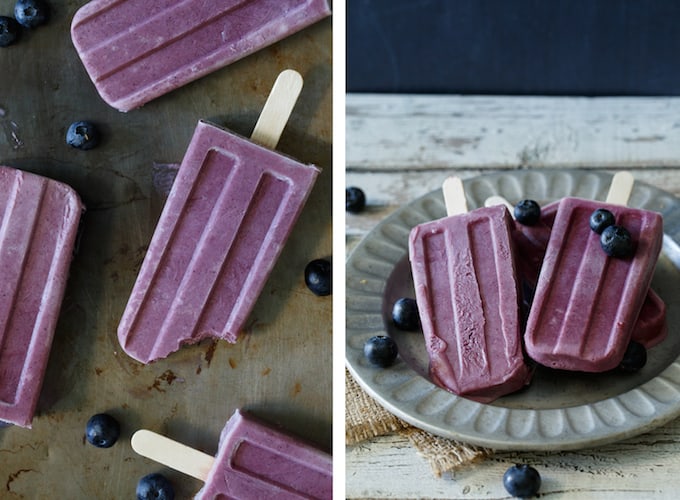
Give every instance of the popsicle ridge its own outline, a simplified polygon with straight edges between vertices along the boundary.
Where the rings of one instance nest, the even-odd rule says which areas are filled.
[[[488,324],[487,317],[489,311],[485,309],[480,292],[482,286],[480,282],[483,277],[476,272],[476,266],[479,262],[469,250],[475,246],[473,233],[469,226],[460,234],[465,236],[467,244],[454,245],[452,233],[446,233],[446,248],[450,249],[452,255],[446,259],[446,263],[458,263],[458,266],[448,265],[448,273],[452,289],[451,301],[453,305],[454,312],[452,316],[453,325],[457,332],[455,337],[458,341],[459,374],[467,371],[479,373],[481,377],[488,372],[488,350],[486,345]],[[479,336],[477,329],[485,334]],[[482,225],[478,222],[470,225]],[[478,318],[478,324],[474,318]]]
[[[205,226],[201,224],[181,224],[185,219],[176,216],[170,223],[166,223],[163,232],[158,232],[152,240],[146,254],[145,263],[140,270],[138,280],[148,281],[148,286],[139,290],[135,287],[118,330],[137,331],[148,327],[139,323],[142,319],[141,311],[146,307],[161,307],[160,303],[154,304],[157,300],[151,293],[158,286],[167,286],[166,281],[171,283],[177,280],[178,270],[188,265],[187,256],[180,252],[175,252],[179,247],[170,243],[180,241],[193,242],[198,241]],[[188,205],[193,201],[194,209],[201,200],[210,199],[211,192],[204,193],[199,190],[220,189],[221,184],[227,186],[234,169],[223,168],[224,181],[221,176],[216,183],[198,183],[199,169],[184,169],[180,168],[174,183],[164,209],[164,214],[173,207],[172,214],[175,215],[187,210]],[[206,153],[206,170],[216,163],[208,161],[214,149],[208,149]],[[122,345],[125,350],[134,342],[133,335],[128,335]],[[169,297],[165,297],[164,303],[170,308]],[[188,189],[177,189],[179,185],[187,185]],[[166,329],[161,328],[161,336]],[[167,317],[164,313],[161,317]]]
[[[560,269],[560,275],[571,275],[574,283],[568,290],[568,297],[549,313],[548,328],[554,328],[557,334],[557,339],[553,347],[553,352],[557,353],[567,345],[573,348],[572,355],[576,358],[582,357],[586,348],[585,343],[577,343],[571,342],[571,338],[589,338],[585,333],[591,329],[598,313],[596,309],[598,301],[594,301],[592,297],[601,297],[603,292],[602,288],[606,283],[607,268],[613,261],[602,251],[581,252],[572,263],[567,259],[565,253],[560,253],[555,265]],[[583,217],[577,218],[572,215],[564,238],[568,241],[591,240],[587,247],[598,250],[599,240],[599,235],[592,231],[588,225],[584,224]],[[565,293],[556,286],[552,293]],[[590,290],[588,294],[581,293],[586,289]]]
[[[182,224],[180,218],[172,228],[166,244],[156,246],[162,254],[154,273],[154,285],[176,290],[173,298],[166,301],[166,312],[152,351],[153,357],[164,357],[169,353],[157,348],[167,343],[174,344],[173,351],[179,349],[182,342],[187,343],[199,341],[203,337],[221,334],[221,330],[211,329],[201,332],[197,330],[201,314],[215,292],[226,262],[230,259],[234,241],[243,222],[241,214],[229,209],[228,204],[232,194],[230,181],[238,168],[239,160],[228,152],[210,149],[204,162],[205,175],[218,179],[225,175],[225,181],[212,183],[192,182],[189,194],[181,208],[182,212],[198,217],[196,224]],[[179,263],[187,257],[175,251],[165,252],[166,248],[179,249],[181,240],[195,242],[195,248],[187,263]],[[226,219],[239,221],[234,231],[219,231],[220,221],[223,226]],[[172,276],[161,272],[168,268],[173,268]],[[219,257],[212,263],[206,254]],[[230,304],[223,304],[226,310],[230,310]],[[224,161],[221,166],[218,160],[221,156]],[[181,335],[176,334],[176,330],[182,331]],[[144,299],[150,298],[147,292]],[[230,285],[237,287],[237,282]]]
[[[25,359],[27,355],[32,335],[16,336],[19,341],[10,346],[8,341],[18,300],[27,267],[26,263],[32,243],[32,237],[45,193],[45,184],[42,180],[22,186],[23,182],[19,176],[15,176],[3,217],[2,226],[0,230],[0,261],[17,263],[14,265],[6,265],[1,289],[3,299],[0,303],[0,325],[2,325],[2,336],[0,340],[0,367],[2,367],[2,378],[10,380],[22,380],[21,373],[26,367]],[[11,404],[15,403],[20,385],[14,386],[2,384],[0,388],[0,400]],[[29,213],[30,220],[24,219],[24,224],[16,224],[17,214],[24,211]]]
[[[233,325],[239,322],[240,301],[244,300],[242,296],[236,295],[233,303],[215,298],[221,287],[228,286],[235,290],[249,290],[256,271],[261,267],[261,249],[267,247],[266,238],[268,231],[279,220],[279,209],[272,213],[262,209],[270,207],[270,202],[285,203],[291,184],[264,172],[256,182],[250,202],[244,214],[235,214],[235,218],[242,217],[233,231],[220,231],[220,226],[224,226],[224,220],[233,220],[224,215],[226,207],[235,194],[228,187],[227,182],[208,218],[191,260],[188,265],[160,332],[156,346],[163,345],[178,327],[184,333],[185,341],[198,341],[205,337],[219,336],[235,342],[240,332]],[[248,270],[227,264],[239,261],[244,251],[249,253],[257,248],[254,266]],[[210,255],[222,255],[221,262],[210,263]],[[222,316],[225,322],[210,321],[211,316]],[[221,233],[223,237],[218,239],[214,236]],[[241,231],[244,226],[253,229]],[[263,203],[266,196],[269,202]],[[160,352],[154,354],[167,355]]]
[[[96,81],[100,82],[109,78],[115,73],[138,64],[141,60],[152,57],[167,47],[180,44],[182,39],[219,22],[245,1],[241,1],[233,5],[218,5],[214,2],[205,2],[199,3],[194,0],[184,0],[179,2],[169,0],[168,5],[158,10],[156,14],[146,18],[144,22],[133,28],[122,31],[118,35],[82,50],[81,57],[95,60],[105,57],[111,62],[106,71],[97,75]],[[165,37],[148,37],[146,33],[162,32],[169,26],[173,26],[172,35]],[[125,37],[135,36],[139,42],[133,46],[125,46]],[[202,15],[205,24],[196,25],[189,22],[195,15]],[[110,54],[111,46],[117,46],[122,38],[124,50],[114,52]],[[90,22],[106,13],[96,13],[88,19],[80,19],[79,23]],[[120,0],[115,6],[111,6],[110,10],[124,3],[128,6],[134,1],[130,0]],[[140,2],[139,8],[148,8],[148,0]],[[209,57],[216,49],[205,55]],[[214,29],[221,28],[217,25]]]
[[[307,463],[306,457],[302,458],[286,456],[289,452],[288,446],[267,446],[266,442],[258,443],[245,436],[241,441],[236,444],[231,459],[231,466],[235,471],[251,474],[258,479],[271,484],[290,493],[296,493],[311,496],[315,494],[319,484],[326,480],[328,471],[324,468],[317,467],[312,463]],[[299,491],[294,490],[287,485],[291,478],[305,478],[306,480]],[[229,483],[229,476],[225,474],[224,482]]]
[[[461,294],[456,288],[472,283],[472,290],[477,290],[474,271],[468,255],[455,255],[456,251],[449,243],[451,235],[434,228],[429,234],[425,234],[422,239],[422,250],[428,262],[437,263],[426,270],[427,275],[426,282],[431,283],[440,276],[448,276],[451,287],[447,290],[425,286],[421,289],[428,295],[429,300],[433,305],[433,314],[423,319],[429,325],[425,328],[430,334],[425,337],[432,355],[431,363],[445,371],[456,368],[459,372],[472,371],[483,371],[485,365],[484,354],[470,328],[474,329],[474,321],[467,312],[473,307],[478,318],[483,316],[481,297],[472,294]],[[457,331],[456,342],[451,345],[437,332],[448,330],[450,328]],[[449,301],[435,301],[434,293],[451,296]],[[452,363],[448,360],[447,352],[449,348],[456,349],[458,356],[452,356]],[[455,279],[453,272],[459,272],[461,279]],[[449,264],[454,261],[459,263],[458,267]]]

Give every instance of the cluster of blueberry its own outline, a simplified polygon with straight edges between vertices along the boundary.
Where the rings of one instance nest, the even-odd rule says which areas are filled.
[[[0,47],[5,47],[11,45],[19,39],[22,29],[33,29],[47,22],[49,15],[49,7],[47,3],[41,0],[17,0],[15,4],[14,13],[14,17],[0,16]]]
[[[615,217],[613,213],[605,209],[596,209],[590,217],[590,226],[593,231],[600,235],[600,242],[603,249],[609,256],[620,258],[624,258],[632,255],[634,248],[631,234],[628,230],[621,226],[615,225]]]
[[[109,414],[101,413],[92,416],[88,421],[86,425],[85,436],[89,443],[99,448],[110,448],[115,444],[120,435],[120,426],[117,420]],[[150,473],[139,480],[136,490],[136,496],[138,500],[174,500],[174,490],[171,483],[162,475],[158,473]]]

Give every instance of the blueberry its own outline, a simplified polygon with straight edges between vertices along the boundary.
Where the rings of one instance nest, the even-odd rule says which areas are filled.
[[[315,294],[319,296],[323,296],[330,295],[332,290],[332,269],[331,264],[328,260],[322,259],[315,259],[308,263],[305,269],[305,282],[308,288]]]
[[[590,227],[595,233],[600,234],[608,227],[615,224],[615,217],[613,213],[606,209],[601,208],[596,210],[592,213],[589,221]]]
[[[138,500],[174,500],[174,490],[171,483],[162,475],[158,473],[153,473],[142,477],[138,483],[136,490],[136,496]]]
[[[71,124],[67,130],[66,139],[67,144],[75,148],[83,150],[88,150],[93,148],[99,143],[99,134],[97,129],[94,124],[84,121],[79,121]]]
[[[420,327],[420,319],[416,301],[411,298],[400,298],[393,304],[392,315],[392,319],[396,327],[402,330],[409,331],[417,331]]]
[[[619,370],[629,373],[636,372],[643,368],[647,361],[647,350],[643,345],[635,341],[630,341],[622,360],[619,366]]]
[[[538,223],[540,219],[541,211],[539,204],[536,201],[525,199],[516,204],[514,208],[514,216],[517,222],[528,226],[532,226]]]
[[[379,335],[369,338],[364,345],[364,354],[370,363],[379,367],[387,367],[391,365],[397,357],[398,351],[397,345],[391,337]]]
[[[100,448],[108,448],[114,445],[120,434],[120,429],[119,424],[115,418],[107,414],[96,414],[89,419],[86,426],[86,437],[88,442],[93,445]]]
[[[540,475],[536,469],[526,464],[516,464],[507,469],[503,477],[503,483],[505,488],[509,494],[515,497],[526,498],[531,497],[536,495],[541,485],[541,479]]]
[[[19,24],[13,18],[4,16],[0,16],[0,47],[5,47],[10,45],[15,42],[18,38],[20,34],[21,29]]]
[[[14,10],[16,21],[23,26],[27,28],[34,28],[47,22],[49,14],[49,8],[47,3],[41,0],[17,0]]]
[[[364,192],[360,188],[356,187],[347,187],[346,190],[346,211],[353,213],[358,213],[364,210],[366,203],[366,198]]]
[[[624,258],[633,254],[633,244],[632,237],[629,231],[620,226],[613,225],[604,229],[600,237],[600,242],[603,250],[610,256],[618,258]]]

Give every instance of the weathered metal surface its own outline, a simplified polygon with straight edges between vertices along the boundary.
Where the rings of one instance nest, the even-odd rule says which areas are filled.
[[[216,452],[220,430],[235,408],[244,407],[330,450],[332,413],[331,352],[332,337],[331,298],[314,296],[304,285],[304,267],[311,259],[331,256],[331,19],[327,19],[287,39],[126,114],[110,108],[98,96],[70,42],[69,27],[74,13],[85,1],[54,1],[50,23],[27,33],[16,44],[0,50],[0,163],[45,175],[73,185],[87,205],[78,252],[74,260],[33,429],[0,428],[0,498],[133,498],[137,480],[148,472],[163,471],[174,482],[178,499],[192,496],[201,483],[138,456],[130,449],[129,438],[137,428],[150,428],[211,454]],[[116,329],[164,201],[164,195],[154,184],[154,163],[179,163],[199,119],[208,119],[248,137],[278,72],[288,67],[298,70],[305,79],[304,89],[277,149],[302,161],[318,165],[323,170],[309,200],[251,316],[247,334],[236,344],[206,342],[184,348],[167,359],[145,366],[128,357],[117,344]],[[98,449],[86,443],[83,432],[89,416],[99,412],[110,412],[122,423],[122,439],[111,449]],[[83,119],[97,123],[104,137],[98,149],[79,151],[67,146],[64,139],[69,123]],[[0,1],[0,15],[10,15],[15,2]]]

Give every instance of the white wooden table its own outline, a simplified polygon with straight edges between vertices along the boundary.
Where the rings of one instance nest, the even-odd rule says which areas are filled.
[[[612,171],[629,168],[638,179],[680,196],[680,98],[568,98],[381,95],[349,94],[346,101],[346,183],[364,189],[369,205],[364,213],[346,216],[346,239],[348,253],[372,227],[403,204],[440,187],[442,179],[453,172],[465,179],[485,172],[526,168],[582,168]],[[441,478],[435,477],[426,461],[400,436],[381,437],[346,449],[346,498],[462,498],[467,499],[508,498],[502,484],[502,473],[516,461],[533,464],[542,474],[541,497],[554,499],[651,498],[678,498],[680,486],[680,420],[675,420],[649,433],[598,448],[567,452],[498,452],[491,458]],[[669,334],[678,334],[672,326]]]

